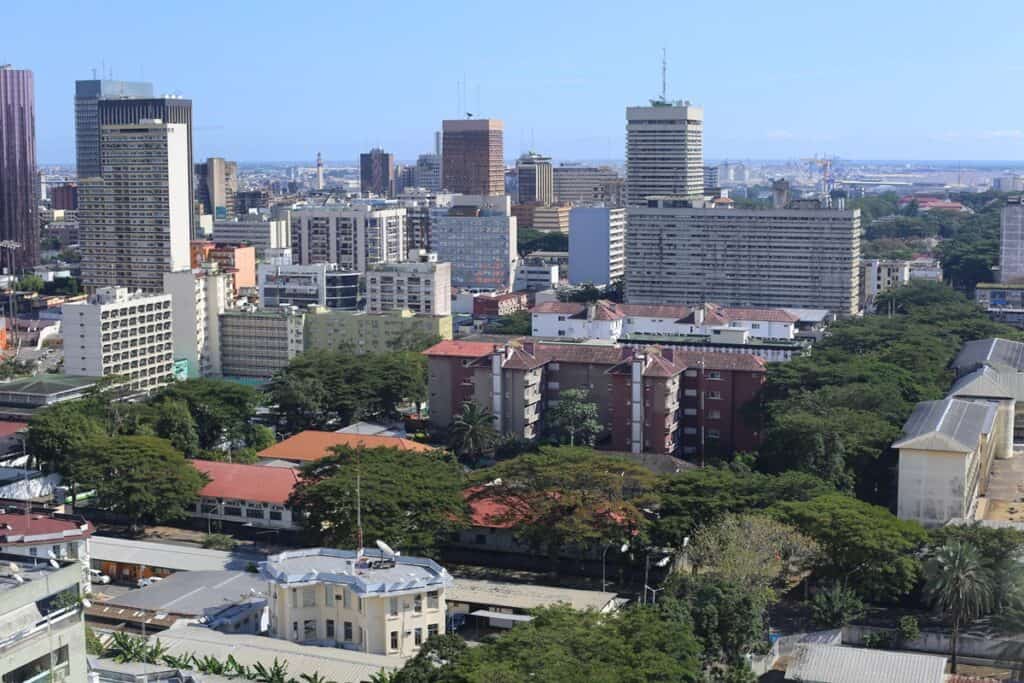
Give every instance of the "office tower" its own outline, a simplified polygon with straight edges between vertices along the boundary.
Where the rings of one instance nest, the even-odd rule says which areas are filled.
[[[513,284],[517,254],[517,223],[510,210],[509,198],[504,195],[483,197],[462,195],[454,198],[455,204],[449,209],[436,209],[431,219],[430,248],[436,252],[440,261],[452,263],[451,281],[454,288],[504,291],[510,289]]]
[[[573,164],[563,164],[553,169],[553,190],[555,199],[560,202],[568,202],[576,204],[591,204],[596,203],[612,206],[621,205],[622,177],[610,166],[585,166]]]
[[[188,125],[144,120],[137,124],[105,125],[101,128],[101,162],[104,176],[84,179],[79,184],[79,215],[81,236],[83,285],[90,290],[102,287],[117,286],[154,292],[163,291],[163,273],[190,268],[189,221],[192,214],[189,186],[192,168],[188,160]]]
[[[153,87],[151,83],[108,80],[78,80],[75,85],[76,170],[79,178],[83,178],[101,175],[100,162],[100,135],[99,100],[110,98],[153,98]]]
[[[628,206],[644,206],[646,196],[667,196],[700,199],[704,188],[702,145],[703,110],[688,103],[653,101],[651,106],[627,107],[626,184],[626,201]]]
[[[343,271],[336,264],[318,263],[305,265],[289,265],[259,264],[257,271],[260,304],[264,308],[274,308],[284,305],[298,306],[303,308],[312,305],[338,310],[353,310],[357,309],[360,273]]]
[[[51,205],[52,209],[57,210],[77,210],[78,200],[78,189],[76,183],[67,183],[55,187],[50,191]]]
[[[1007,204],[1002,208],[1000,224],[1001,229],[1000,252],[1000,264],[999,279],[1001,283],[1018,283],[1024,281],[1024,202],[1020,196],[1007,198]]]
[[[443,185],[449,192],[471,195],[499,195],[504,193],[503,125],[500,120],[489,119],[443,120],[443,153],[442,160]]]
[[[232,292],[231,275],[213,268],[200,268],[164,273],[164,291],[171,296],[173,314],[172,319],[172,345],[175,363],[187,362],[187,374],[189,378],[221,375],[219,316],[230,307]]]
[[[548,205],[552,203],[554,198],[552,162],[550,158],[533,152],[528,152],[517,159],[516,168],[518,179],[518,204],[537,204]]]
[[[628,303],[663,303],[693,305],[709,302],[730,306],[776,307],[826,309],[841,315],[855,314],[858,309],[858,283],[860,259],[860,211],[821,208],[819,200],[792,201],[787,209],[749,210],[704,207],[705,203],[661,198],[650,200],[647,207],[629,209],[626,242],[626,296]]]
[[[37,265],[39,257],[39,230],[38,207],[39,188],[36,163],[34,89],[33,73],[28,70],[17,70],[8,65],[0,65],[0,240],[17,242],[20,246],[7,254],[0,254],[0,263],[5,267],[12,264],[16,272]]]
[[[247,244],[255,248],[257,258],[263,258],[270,249],[291,249],[291,236],[290,213],[281,219],[274,219],[268,215],[243,214],[238,216],[233,220],[215,221],[212,238],[214,242],[226,244]]]
[[[391,310],[407,309],[417,314],[446,315],[451,314],[451,267],[449,263],[439,262],[436,254],[421,250],[411,250],[405,263],[377,264],[370,267],[366,276],[367,312],[380,313]]]
[[[123,287],[105,287],[100,289],[86,302],[64,303],[62,315],[62,336],[64,340],[64,370],[66,374],[100,378],[110,375],[124,376],[131,390],[147,393],[172,381],[174,365],[171,294],[146,295],[132,292]]]
[[[405,209],[391,204],[380,206],[370,203],[333,205],[299,207],[292,211],[292,247],[294,262],[299,264],[336,263],[343,270],[364,273],[369,264],[403,261],[406,254]]]
[[[98,107],[99,122],[102,137],[102,127],[109,125],[126,125],[136,124],[144,120],[159,120],[165,124],[175,124],[184,125],[187,144],[186,168],[187,186],[189,238],[193,238],[198,233],[192,205],[195,196],[193,171],[193,125],[191,100],[175,97],[123,99],[100,99]]]
[[[266,209],[270,207],[270,193],[264,190],[249,190],[245,191],[238,191],[235,196],[236,202],[236,214],[241,215],[247,214],[253,209]]]
[[[235,197],[238,190],[238,163],[215,157],[194,165],[196,194],[195,198],[202,204],[202,213],[213,215],[215,220],[222,220],[232,218],[236,212]]]
[[[705,192],[720,187],[719,180],[719,170],[717,166],[709,165],[705,165],[703,168],[704,188]]]
[[[440,156],[433,154],[423,154],[418,157],[416,165],[413,172],[414,186],[426,189],[433,192],[437,192],[442,189],[441,172],[441,161]]]
[[[395,190],[395,168],[394,155],[386,152],[379,148],[375,148],[368,152],[360,155],[360,188],[362,196],[393,197]]]
[[[569,244],[569,270],[568,277],[570,284],[577,285],[589,283],[599,286],[608,286],[624,276],[625,268],[625,245],[626,223],[625,210],[620,208],[578,207],[570,211]]]

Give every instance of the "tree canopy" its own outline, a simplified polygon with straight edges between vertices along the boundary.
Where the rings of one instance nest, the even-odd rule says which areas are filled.
[[[549,433],[557,444],[567,442],[571,446],[580,445],[593,446],[597,436],[603,429],[598,417],[598,405],[589,400],[589,391],[582,389],[564,389],[559,394],[557,404],[548,408],[545,417]]]
[[[163,388],[155,397],[153,403],[157,405],[166,400],[185,402],[195,424],[200,449],[212,449],[244,439],[246,427],[259,402],[259,393],[253,388],[230,381],[203,378],[171,383]]]

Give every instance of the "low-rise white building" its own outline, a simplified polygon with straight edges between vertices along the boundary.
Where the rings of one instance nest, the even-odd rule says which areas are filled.
[[[446,629],[445,592],[454,582],[446,570],[431,559],[396,555],[376,550],[343,550],[315,548],[288,552],[268,557],[261,565],[261,573],[269,582],[270,635],[289,641],[350,649],[373,654],[413,656],[430,636],[444,634]]]
[[[213,263],[211,267],[164,273],[164,292],[172,296],[173,318],[173,348],[175,361],[187,361],[189,378],[221,375],[221,364],[219,318],[231,305],[232,279],[230,274],[217,272]]]
[[[871,307],[878,294],[907,284],[910,279],[910,262],[899,260],[873,259],[863,259],[860,264],[859,299],[862,307],[867,308]]]
[[[89,377],[120,376],[127,380],[126,386],[134,391],[147,393],[171,382],[174,366],[171,294],[146,295],[129,293],[127,289],[108,287],[99,289],[88,301],[63,305],[62,333],[64,345],[64,370],[66,374]]]
[[[84,569],[82,583],[88,589],[90,582],[89,566],[90,552],[90,539],[95,530],[94,526],[82,517],[74,515],[56,515],[32,511],[28,515],[20,506],[18,510],[0,509],[0,553],[26,558],[30,561],[46,562],[50,559],[79,561]]]
[[[394,310],[408,309],[415,313],[444,316],[451,314],[451,264],[438,261],[437,254],[418,249],[409,251],[407,262],[401,263],[376,264],[369,267],[366,276],[367,313],[379,313]]]

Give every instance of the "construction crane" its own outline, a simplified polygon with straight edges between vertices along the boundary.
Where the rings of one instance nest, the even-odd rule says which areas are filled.
[[[821,191],[823,199],[827,202],[834,182],[834,178],[832,174],[832,169],[835,158],[819,157],[816,156],[812,158],[804,158],[800,161],[813,166],[817,166],[821,168],[821,182],[822,184]]]

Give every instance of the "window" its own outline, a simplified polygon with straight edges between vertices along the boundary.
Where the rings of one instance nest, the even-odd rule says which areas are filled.
[[[272,510],[269,514],[270,520],[275,521],[279,521],[282,519],[282,515],[281,511],[276,511]]]
[[[760,323],[752,323],[751,326],[752,329],[760,329],[761,326]]]
[[[316,640],[317,636],[316,627],[316,620],[311,619],[303,621],[303,641]]]
[[[414,645],[418,646],[422,645],[423,638],[422,635],[422,628],[418,627],[414,629]]]
[[[302,589],[302,607],[307,608],[316,606],[316,602],[315,589],[312,587],[307,587]]]
[[[340,588],[342,599],[342,606],[345,610],[350,608],[350,600],[348,588],[342,587]]]
[[[38,553],[38,548],[36,547],[30,547],[29,550],[29,555],[32,557],[37,557]]]
[[[57,544],[52,546],[52,552],[54,556],[58,558],[63,557],[61,550],[61,544]]]
[[[325,623],[326,629],[326,637],[330,639],[335,638],[335,622],[331,619],[327,619]]]
[[[486,536],[482,534],[476,534],[475,539],[475,543],[478,545],[485,545],[487,541]]]
[[[225,505],[223,509],[223,515],[227,516],[242,517],[241,507],[236,505]]]
[[[428,605],[428,609],[437,609],[439,605],[439,591],[431,591],[427,593]]]
[[[712,420],[717,420],[721,418],[721,414],[719,410],[709,410],[707,417]]]
[[[389,600],[389,616],[397,616],[399,608],[399,601],[397,597],[391,597]]]
[[[335,604],[335,600],[334,587],[328,584],[324,584],[325,602],[325,606],[332,606]]]
[[[684,396],[689,397],[695,397],[697,393],[695,389],[685,389],[684,392]]]
[[[345,642],[351,642],[353,638],[353,627],[352,622],[345,621],[343,625],[343,637]]]
[[[390,649],[394,650],[398,650],[398,635],[399,635],[398,631],[390,631]]]
[[[706,393],[709,400],[721,400],[721,392],[717,391],[710,391]]]
[[[706,434],[707,438],[716,440],[720,438],[720,434],[719,430],[709,429]]]
[[[715,380],[720,380],[722,379],[720,371],[708,371],[707,375],[708,379]]]
[[[257,507],[247,507],[246,512],[246,516],[249,518],[262,519],[264,515],[262,509]]]
[[[294,621],[292,627],[293,625],[292,631],[293,629],[293,637],[297,638],[298,636],[298,622]]]
[[[437,636],[439,632],[439,628],[437,624],[429,624],[427,627],[427,631],[428,639]]]
[[[414,613],[422,613],[423,607],[423,595],[418,593],[414,597]]]

